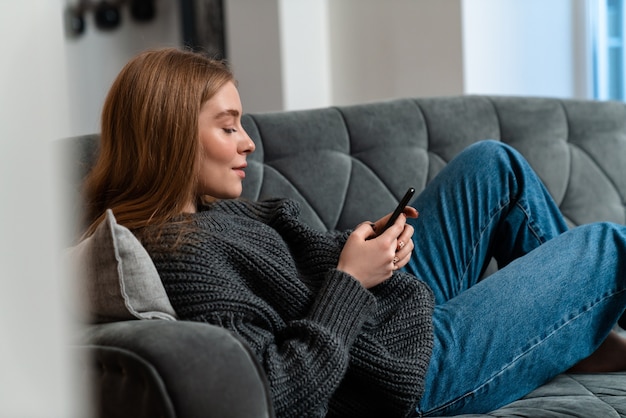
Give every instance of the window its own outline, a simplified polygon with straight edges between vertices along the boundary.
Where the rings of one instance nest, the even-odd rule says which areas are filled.
[[[601,100],[626,100],[626,92],[624,71],[626,67],[626,56],[625,52],[626,40],[624,27],[626,20],[624,6],[624,0],[589,0],[589,10],[591,18],[591,29],[593,89],[594,98]]]

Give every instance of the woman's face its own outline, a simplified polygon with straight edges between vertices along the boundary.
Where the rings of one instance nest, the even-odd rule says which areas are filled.
[[[220,199],[238,198],[242,191],[242,182],[245,177],[246,159],[248,154],[255,150],[254,144],[241,125],[242,106],[237,89],[232,82],[228,82],[209,100],[205,102],[200,111],[198,122],[200,149],[200,158],[197,196],[206,195]]]

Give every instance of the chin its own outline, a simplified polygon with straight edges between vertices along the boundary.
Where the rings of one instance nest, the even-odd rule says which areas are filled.
[[[243,189],[241,184],[234,184],[230,187],[223,187],[219,189],[213,189],[206,188],[200,193],[211,201],[221,200],[236,199],[240,197]]]
[[[240,197],[241,197],[242,190],[240,190],[242,189],[225,192],[219,195],[218,199],[224,200],[229,199],[236,199]]]

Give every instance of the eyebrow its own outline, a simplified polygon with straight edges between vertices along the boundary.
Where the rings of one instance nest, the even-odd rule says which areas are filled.
[[[238,110],[232,109],[229,109],[222,111],[217,114],[216,113],[215,119],[219,119],[227,117],[237,117],[241,114],[240,113]]]

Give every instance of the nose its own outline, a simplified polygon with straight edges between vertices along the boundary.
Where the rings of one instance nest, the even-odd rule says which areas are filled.
[[[242,134],[243,132],[242,139],[241,152],[245,154],[249,154],[255,151],[256,147],[255,143],[254,143],[245,130],[242,129]]]

